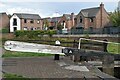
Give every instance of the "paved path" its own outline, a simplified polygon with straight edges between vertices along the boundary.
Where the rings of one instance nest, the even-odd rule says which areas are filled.
[[[7,58],[3,60],[3,70],[4,70],[10,73],[13,73],[25,76],[25,77],[40,78],[60,78],[73,77],[77,77],[82,78],[85,76],[81,76],[83,75],[79,73],[81,72],[66,70],[68,69],[64,69],[58,65],[56,61],[53,60],[53,57],[42,57],[38,58]],[[71,74],[75,73],[74,74],[74,75]]]
[[[96,70],[92,66],[84,64],[84,66],[81,64],[78,65],[78,64],[71,61],[67,58],[65,57],[64,59],[64,57],[59,60],[60,61],[55,61],[54,62],[53,57],[40,57],[38,58],[7,58],[3,59],[3,71],[4,71],[8,73],[12,73],[24,76],[30,78],[82,78],[80,79],[87,78],[94,78],[98,80],[100,80],[100,76],[104,77],[103,76],[103,75],[100,71]],[[81,68],[79,67],[80,65],[81,67]],[[96,73],[101,73],[99,74]],[[104,75],[106,75],[105,73]]]

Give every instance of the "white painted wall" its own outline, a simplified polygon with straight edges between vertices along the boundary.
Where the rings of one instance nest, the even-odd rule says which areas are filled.
[[[21,30],[21,26],[20,22],[21,24],[20,19],[17,15],[14,14],[11,18],[10,21],[10,32],[14,32],[14,27],[17,27],[17,30]],[[17,26],[13,26],[13,19],[16,18],[17,20]]]

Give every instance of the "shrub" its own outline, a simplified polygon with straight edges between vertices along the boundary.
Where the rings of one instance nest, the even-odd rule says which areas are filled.
[[[45,33],[51,37],[53,35],[57,33],[55,30],[49,30]]]
[[[0,30],[0,33],[9,33],[9,29],[8,28],[4,28]]]
[[[17,36],[15,37],[26,37],[27,36],[29,38],[35,38],[39,36],[37,35],[46,35],[53,36],[51,35],[56,34],[56,31],[54,30],[48,30],[42,31],[44,30],[39,31],[41,30],[29,31],[25,31],[21,30],[19,31],[15,31],[15,33],[13,33]]]

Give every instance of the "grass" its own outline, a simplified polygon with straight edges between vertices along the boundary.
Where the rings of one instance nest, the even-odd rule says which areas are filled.
[[[6,73],[4,73],[3,76],[3,80],[31,80],[31,79],[23,77],[24,76],[14,74]]]
[[[112,43],[109,43],[107,47],[108,52],[111,53],[116,54],[120,54],[120,43],[116,44]]]
[[[37,53],[29,52],[21,52],[9,51],[6,50],[4,54],[2,55],[3,59],[5,57],[34,57],[47,56],[53,56],[54,54],[41,53]]]
[[[24,78],[22,76],[14,74],[4,73],[3,76],[5,78]]]
[[[112,54],[120,54],[120,43],[119,43],[111,42],[113,43],[108,43],[107,46],[107,51]],[[96,43],[96,46],[101,45],[100,47],[103,47],[103,43],[95,41],[92,41],[88,40],[90,41],[86,40],[82,40],[82,42],[80,43],[86,44],[84,43],[89,44],[91,45],[88,45],[88,46],[90,49],[93,45],[94,47]],[[91,42],[92,44],[90,44]],[[95,44],[93,44],[93,43],[94,43]],[[93,50],[94,50],[94,49],[93,48]]]

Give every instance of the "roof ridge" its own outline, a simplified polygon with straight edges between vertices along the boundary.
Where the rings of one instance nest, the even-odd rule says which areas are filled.
[[[21,14],[26,15],[38,15],[40,14],[35,14],[31,13],[33,14],[29,13],[12,13],[14,14],[18,14],[23,15]]]
[[[101,8],[99,7],[93,7],[91,8],[81,9],[81,12],[83,10],[87,10],[92,9]]]

